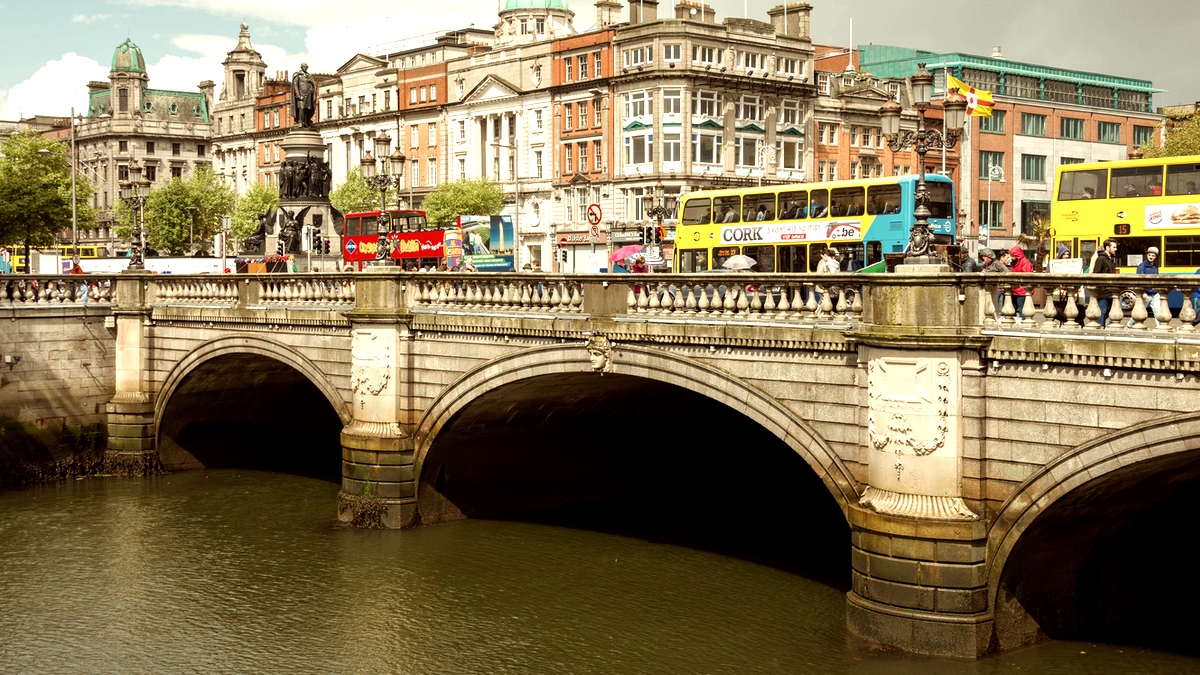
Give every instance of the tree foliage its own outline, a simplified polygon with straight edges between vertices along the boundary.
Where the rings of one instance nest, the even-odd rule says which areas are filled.
[[[268,213],[272,210],[277,208],[279,203],[278,190],[264,183],[256,183],[237,199],[237,203],[232,218],[230,238],[231,242],[239,242],[254,232],[258,225],[258,215]]]
[[[423,205],[429,223],[437,227],[445,227],[454,223],[456,218],[461,215],[497,215],[503,207],[505,195],[503,189],[485,179],[465,179],[444,183],[438,187],[425,198]]]
[[[49,246],[56,244],[59,233],[69,233],[71,228],[71,169],[70,150],[67,144],[28,131],[12,135],[3,145],[0,160],[0,244],[9,245]],[[95,227],[95,214],[90,204],[94,188],[85,174],[76,172],[76,222],[79,230]]]
[[[379,210],[380,206],[380,198],[379,191],[371,187],[357,166],[350,170],[345,181],[340,185],[330,191],[329,200],[334,207],[344,213],[348,213]],[[385,200],[390,207],[396,203],[396,192],[394,187],[388,187]]]
[[[1171,157],[1200,154],[1200,115],[1188,115],[1183,117],[1168,119],[1165,123],[1167,131],[1165,142],[1161,147],[1155,146],[1152,142],[1140,147],[1144,157]]]
[[[164,255],[185,255],[196,251],[207,252],[212,251],[212,238],[221,228],[221,217],[233,213],[236,196],[233,188],[224,184],[208,167],[200,167],[185,179],[173,178],[150,192],[145,205],[144,218],[148,247]],[[134,213],[123,203],[119,203],[115,214],[120,224],[116,229],[117,236],[129,239]]]

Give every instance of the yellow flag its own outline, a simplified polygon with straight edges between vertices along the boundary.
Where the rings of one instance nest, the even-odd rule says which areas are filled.
[[[957,88],[960,94],[966,97],[969,115],[991,117],[994,104],[992,92],[987,90],[980,90],[970,86],[947,73],[947,90]]]

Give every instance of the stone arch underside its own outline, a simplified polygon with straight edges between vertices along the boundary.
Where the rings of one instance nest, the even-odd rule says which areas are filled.
[[[1055,459],[1029,478],[1001,509],[989,533],[989,605],[995,613],[998,648],[1008,649],[1049,637],[1086,637],[1172,646],[1172,608],[1192,607],[1200,598],[1193,585],[1168,582],[1180,562],[1176,529],[1189,527],[1190,513],[1200,495],[1200,413],[1192,412],[1139,423],[1101,437]],[[1181,636],[1181,644],[1193,643],[1192,636]],[[1146,640],[1136,637],[1143,629],[1150,637]],[[1174,625],[1191,626],[1191,619]]]
[[[553,384],[555,391],[538,412],[550,420],[565,403],[589,396],[610,402],[646,391],[654,392],[646,396],[669,397],[672,390],[732,409],[757,423],[770,436],[788,446],[819,478],[845,517],[849,505],[859,498],[852,475],[830,447],[805,423],[772,397],[724,372],[683,357],[636,346],[615,346],[612,373],[594,373],[587,351],[575,345],[555,345],[519,351],[497,358],[463,375],[433,401],[415,427],[414,438],[418,501],[425,485],[438,485],[443,476],[434,474],[443,469],[427,464],[435,439],[442,445],[449,425],[462,426],[455,416],[469,407],[474,417],[481,402],[496,408],[491,418],[503,422],[500,407],[513,399]],[[695,421],[699,411],[652,408],[645,412],[646,425],[629,427],[628,420],[588,419],[588,427],[605,436],[614,429],[621,430],[606,442],[598,442],[597,455],[608,451],[628,462],[639,442],[659,442],[680,425]],[[738,471],[733,454],[715,469],[714,493]],[[720,429],[713,429],[706,438],[692,443],[723,442]],[[625,416],[640,417],[643,412],[630,412]],[[638,441],[638,432],[650,438]],[[476,431],[486,435],[486,429],[476,427]]]
[[[160,456],[168,469],[238,466],[314,475],[333,480],[340,474],[340,431],[350,418],[349,406],[319,367],[293,348],[254,336],[224,336],[200,344],[175,365],[163,382],[155,401],[155,433]]]

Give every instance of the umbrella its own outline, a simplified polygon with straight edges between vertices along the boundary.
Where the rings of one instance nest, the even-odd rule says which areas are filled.
[[[751,257],[744,255],[734,255],[729,258],[723,263],[722,267],[732,270],[746,270],[758,265],[758,261]]]
[[[638,244],[633,245],[626,245],[614,251],[609,257],[609,261],[612,262],[626,259],[635,255],[643,252],[645,246]]]

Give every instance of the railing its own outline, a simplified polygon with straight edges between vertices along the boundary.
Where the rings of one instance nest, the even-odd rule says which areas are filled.
[[[89,305],[110,306],[116,303],[116,277],[112,275],[69,275],[14,274],[10,275],[0,275],[0,306],[27,307],[43,307],[69,305],[84,306]]]
[[[152,288],[151,301],[156,304],[234,306],[279,306],[350,309],[355,305],[356,283],[351,273],[331,274],[212,275],[181,276],[171,275],[156,275],[148,278]]]
[[[863,314],[862,291],[865,277],[848,275],[789,275],[789,279],[776,275],[730,274],[718,275],[673,275],[666,277],[655,275],[632,275],[619,277],[627,288],[626,307],[629,314],[706,318],[852,322],[860,320]]]
[[[1192,297],[1200,286],[1200,275],[1086,275],[1010,274],[1004,275],[963,275],[964,280],[979,278],[983,286],[991,291],[984,295],[982,325],[986,329],[1006,328],[1031,331],[1078,332],[1096,331],[1137,333],[1146,331],[1190,333],[1196,330],[1193,324],[1197,317]],[[1018,289],[1023,289],[1025,299],[1021,301]]]
[[[433,272],[416,275],[414,283],[417,290],[414,298],[416,307],[475,309],[577,313],[583,310],[584,283],[577,279],[569,279],[560,275],[538,275],[534,281],[529,275],[507,275],[444,273]]]

